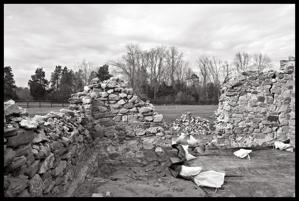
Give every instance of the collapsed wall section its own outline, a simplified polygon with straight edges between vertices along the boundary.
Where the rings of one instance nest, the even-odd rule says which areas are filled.
[[[266,72],[259,73],[255,71],[244,72],[239,75],[228,80],[223,85],[221,91],[222,94],[219,101],[219,106],[216,112],[217,119],[216,122],[216,141],[219,146],[230,147],[250,147],[267,146],[272,145],[275,140],[285,141],[290,140],[291,145],[295,146],[295,65],[288,65],[278,71],[271,70]]]

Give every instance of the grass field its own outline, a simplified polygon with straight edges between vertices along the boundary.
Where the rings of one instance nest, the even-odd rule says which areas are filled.
[[[180,117],[181,115],[182,114],[186,112],[191,112],[193,115],[203,117],[201,118],[206,118],[210,120],[214,120],[214,114],[218,107],[218,105],[167,105],[165,106],[161,105],[157,105],[156,107],[155,105],[155,110],[159,113],[163,114],[165,120],[168,122],[174,121],[175,119]]]
[[[190,112],[195,115],[198,116],[212,120],[213,120],[214,113],[216,110],[218,106],[216,105],[164,105],[159,105],[155,106],[155,109],[158,113],[163,114],[164,118],[165,121],[170,122],[181,116],[181,114],[185,113],[186,112]],[[42,108],[36,107],[26,108],[29,114],[32,116],[36,114],[43,115],[48,113],[51,111],[59,111],[59,110],[64,107],[56,107],[52,106],[54,107],[48,107],[50,106],[44,107],[40,107]]]

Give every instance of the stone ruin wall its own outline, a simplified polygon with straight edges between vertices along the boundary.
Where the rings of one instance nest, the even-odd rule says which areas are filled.
[[[279,140],[284,141],[289,139],[291,144],[295,147],[295,67],[294,62],[281,67],[280,71],[275,71],[271,70],[266,72],[259,73],[255,71],[251,71],[245,72],[225,82],[222,88],[218,109],[216,113],[217,118],[216,123],[216,141],[219,146],[234,148],[235,147],[260,147],[271,146],[275,140]]]
[[[127,84],[122,80],[114,77],[99,84],[97,79],[93,80],[91,85],[85,87],[84,91],[72,95],[69,108],[73,110],[79,110],[84,111],[86,116],[89,118],[92,123],[91,128],[93,129],[92,133],[98,137],[107,137],[112,139],[117,137],[119,139],[126,139],[128,140],[140,136],[144,137],[153,135],[161,137],[165,139],[162,120],[163,120],[163,115],[155,112],[154,107],[149,101],[142,101],[137,95],[133,94],[133,89],[127,87]],[[115,136],[116,131],[120,129],[121,126],[127,133],[118,133],[118,136]]]
[[[109,153],[113,153],[121,154],[128,158],[137,157],[142,157],[140,149],[152,149],[158,144],[162,146],[168,140],[170,144],[171,135],[164,132],[162,120],[163,116],[154,112],[153,107],[149,102],[144,102],[137,96],[133,94],[133,90],[127,86],[124,82],[116,78],[113,78],[100,84],[95,78],[92,85],[85,87],[83,92],[75,93],[70,99],[69,109],[61,109],[60,112],[51,112],[44,116],[37,115],[32,118],[18,106],[12,102],[4,103],[4,193],[5,197],[27,197],[56,196],[67,191],[70,184],[76,177],[81,165],[92,155],[95,145],[102,141],[106,145],[108,144]]]
[[[90,154],[94,145],[94,141],[91,136],[86,126],[86,120],[83,114],[62,108],[61,112],[52,112],[44,116],[37,115],[33,118],[29,118],[28,114],[20,113],[20,108],[14,104],[7,104],[5,108],[4,147],[4,197],[35,197],[56,195],[61,192],[66,191],[68,186],[79,171],[78,166],[80,162],[85,160],[86,156]]]

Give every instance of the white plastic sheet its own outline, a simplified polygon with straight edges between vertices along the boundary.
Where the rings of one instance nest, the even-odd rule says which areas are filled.
[[[185,152],[185,159],[188,161],[196,158],[196,157],[189,153],[188,149],[189,145],[182,145],[183,148]]]
[[[287,144],[280,141],[275,141],[274,143],[274,147],[275,149],[284,150],[288,149],[292,146],[289,144]]]
[[[194,181],[197,186],[203,186],[215,188],[219,188],[223,185],[224,181],[225,173],[219,172],[217,172],[213,170],[209,170],[209,171],[202,172],[198,174],[198,175],[194,177]]]
[[[234,152],[234,155],[240,158],[245,158],[247,155],[250,160],[249,154],[250,152],[251,154],[252,150],[242,149],[239,150]]]
[[[181,167],[180,175],[184,177],[189,177],[197,175],[202,171],[202,167],[190,167],[183,165]]]
[[[194,145],[193,146],[197,144],[198,144],[198,140],[196,139],[191,135],[190,135],[188,140],[187,138],[187,140],[188,145],[192,145],[190,146]]]

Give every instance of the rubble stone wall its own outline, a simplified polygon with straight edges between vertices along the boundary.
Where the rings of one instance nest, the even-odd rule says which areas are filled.
[[[106,145],[108,153],[122,155],[126,158],[138,157],[142,157],[140,149],[152,149],[159,144],[163,146],[166,141],[170,142],[171,135],[165,135],[162,120],[164,116],[155,112],[152,104],[143,101],[137,96],[133,94],[133,90],[127,87],[125,82],[116,78],[112,78],[101,83],[96,78],[91,85],[85,87],[83,92],[73,94],[69,101],[70,102],[69,109],[61,109],[60,112],[51,112],[44,116],[37,115],[32,118],[12,101],[8,101],[4,105],[5,112],[4,117],[4,191],[6,197],[30,197],[55,196],[68,190],[69,185],[76,176],[78,169],[78,162],[84,163],[84,159],[88,158],[96,143],[95,139],[100,139]]]
[[[4,104],[5,109],[4,144],[4,192],[6,197],[36,197],[56,195],[66,190],[78,171],[77,164],[85,159],[88,152],[93,146],[93,141],[88,130],[84,115],[81,113],[72,111],[67,109],[63,109],[59,112],[51,112],[44,116],[37,115],[31,118],[19,107],[13,101],[9,101]]]
[[[254,71],[245,72],[226,81],[223,85],[218,109],[216,113],[217,118],[216,123],[216,141],[219,146],[230,147],[248,147],[267,146],[272,145],[274,140],[279,140],[283,141],[289,139],[291,144],[295,146],[295,65],[289,65],[283,67],[278,71],[271,70],[266,72],[259,73]]]
[[[69,101],[71,103],[69,107],[70,109],[84,111],[86,115],[92,123],[92,130],[91,134],[95,137],[103,137],[116,140],[122,142],[124,141],[140,139],[144,144],[148,144],[147,141],[154,141],[156,142],[166,139],[165,133],[163,127],[163,115],[154,111],[154,106],[148,101],[144,101],[134,94],[132,88],[128,88],[127,83],[115,77],[113,77],[100,83],[97,79],[93,79],[91,85],[85,87],[83,92],[73,94]]]

